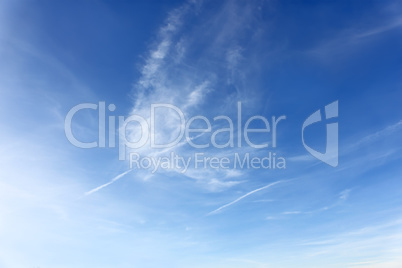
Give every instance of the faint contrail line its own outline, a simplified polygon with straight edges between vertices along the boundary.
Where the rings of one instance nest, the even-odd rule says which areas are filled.
[[[247,193],[244,195],[229,203],[224,205],[213,211],[208,213],[207,216],[214,214],[225,208],[234,204],[238,202],[244,198],[259,191],[263,190],[279,183],[284,182],[282,181],[277,181],[260,188],[259,188]]]
[[[131,169],[127,171],[125,171],[125,172],[118,175],[112,179],[108,182],[89,191],[85,193],[85,196],[87,196],[94,193],[107,186],[113,183],[121,178],[131,171],[133,170]]]

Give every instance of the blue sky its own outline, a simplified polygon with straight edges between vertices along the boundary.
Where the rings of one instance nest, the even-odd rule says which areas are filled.
[[[77,267],[220,267],[402,267],[402,244],[402,139],[402,4],[397,1],[82,1],[7,1],[0,2],[0,267]],[[115,104],[115,111],[107,110],[106,118],[115,117],[116,145],[124,135],[132,143],[148,133],[133,122],[122,131],[118,117],[141,116],[150,125],[150,104],[171,104],[179,108],[186,120],[201,115],[211,122],[211,132],[188,134],[195,144],[210,144],[208,148],[195,148],[183,137],[176,145],[162,149],[151,148],[149,142],[139,148],[126,148],[125,160],[119,160],[119,146],[111,148],[107,131],[105,148],[78,149],[66,138],[65,117],[74,106],[84,103],[100,104]],[[179,168],[151,170],[142,168],[130,168],[130,152],[149,158],[169,157],[172,152],[186,159],[194,159],[196,153],[235,161],[235,153],[260,158],[274,154],[286,160],[286,168],[196,168],[192,165],[184,172]],[[302,123],[313,113],[338,100],[338,117],[323,120],[305,129],[304,142],[322,154],[326,148],[326,123],[338,124],[338,146],[337,165],[331,166],[309,154],[302,142]],[[76,113],[72,123],[72,135],[82,142],[98,141],[98,112],[86,108]],[[183,126],[173,109],[162,108],[156,115],[155,139],[163,144],[172,141]],[[257,144],[270,143],[267,148],[256,149],[248,145],[244,135],[238,135],[238,102],[241,102],[243,128],[248,118],[257,115],[268,119],[270,126],[270,133],[250,133],[250,139]],[[235,126],[233,136],[227,131],[214,136],[221,145],[233,138],[235,147],[217,148],[211,145],[212,132],[229,126],[225,120],[213,120],[220,115],[229,116]],[[286,116],[276,128],[276,148],[272,143],[272,117]],[[203,120],[195,120],[191,128],[207,128]],[[250,127],[264,129],[263,120],[255,120]],[[236,146],[239,138],[243,146]]]

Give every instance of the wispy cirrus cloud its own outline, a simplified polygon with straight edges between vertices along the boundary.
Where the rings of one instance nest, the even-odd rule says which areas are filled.
[[[131,169],[130,169],[116,176],[108,182],[97,187],[89,191],[85,192],[86,197],[87,196],[92,194],[102,189],[103,188],[108,186],[120,179],[133,170]]]
[[[256,189],[245,194],[231,202],[228,203],[212,211],[207,214],[208,216],[211,215],[215,214],[226,208],[235,204],[245,198],[251,195],[263,190],[271,187],[277,184],[285,182],[283,181],[276,181],[260,188]]]
[[[349,197],[350,193],[352,189],[345,189],[338,194],[338,200],[337,200],[333,203],[326,206],[320,207],[312,210],[304,211],[299,210],[285,211],[281,213],[284,215],[290,215],[309,214],[314,214],[330,210],[331,209],[333,209],[343,204]]]
[[[248,65],[241,64],[244,58],[242,54],[247,48],[243,36],[237,35],[256,23],[252,12],[257,9],[257,5],[228,1],[220,3],[223,7],[204,17],[200,14],[202,3],[197,1],[189,1],[171,11],[156,35],[156,40],[146,54],[143,64],[140,68],[140,78],[135,82],[132,95],[133,105],[129,115],[140,115],[150,124],[150,105],[157,103],[165,103],[177,106],[184,114],[187,119],[203,110],[202,116],[221,114],[232,115],[237,100],[249,101],[245,92],[252,90],[244,87],[243,79]],[[226,179],[233,176],[234,172],[229,170],[223,170],[219,171],[214,169],[191,171],[181,174],[178,170],[172,169],[167,172],[178,172],[178,175],[196,179],[198,184],[212,190],[223,189],[236,185],[236,181]],[[164,144],[174,140],[182,126],[177,113],[170,109],[160,109],[157,113],[158,126],[153,133],[147,133],[154,139]],[[145,156],[163,156],[173,152],[178,153],[182,156],[191,156],[196,151],[185,142],[179,142],[173,147],[162,149],[153,149],[147,144],[134,150],[128,149],[126,153],[135,152]],[[131,140],[140,140],[143,131],[139,125],[127,125],[126,131]],[[210,104],[221,97],[225,98],[221,103],[231,103],[235,105],[219,105],[215,106]],[[198,45],[206,33],[204,28],[208,28],[208,42],[203,46]],[[205,152],[214,154],[221,153],[209,147]],[[203,138],[200,134],[189,139],[195,140]],[[189,20],[198,22],[194,24],[187,24]],[[227,151],[234,151],[230,147]],[[155,176],[155,174],[146,177]]]
[[[333,234],[333,236],[315,240],[302,242],[301,246],[307,246],[306,254],[309,256],[316,256],[331,257],[336,252],[337,256],[348,257],[352,258],[354,262],[343,263],[338,265],[348,265],[352,267],[397,267],[402,263],[396,258],[402,251],[402,246],[400,238],[402,237],[401,229],[401,220],[397,219],[375,225],[369,225],[349,232]],[[395,266],[387,266],[387,264],[394,261]]]
[[[402,120],[397,122],[389,125],[373,133],[369,133],[362,137],[357,140],[349,142],[348,144],[343,145],[342,149],[340,152],[340,156],[346,156],[355,152],[363,147],[380,140],[385,138],[394,136],[399,134],[398,132],[402,130]],[[315,161],[315,158],[308,154],[301,154],[303,155],[298,155],[286,158],[290,161],[299,162]],[[389,153],[391,154],[396,151],[394,147]],[[388,155],[387,153],[383,155]]]

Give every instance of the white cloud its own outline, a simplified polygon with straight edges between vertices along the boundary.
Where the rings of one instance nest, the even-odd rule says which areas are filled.
[[[240,201],[248,196],[260,191],[271,187],[275,185],[284,182],[282,181],[277,181],[262,187],[249,192],[236,199],[235,200],[224,205],[208,213],[208,215],[212,215],[217,213],[225,208],[226,208]]]
[[[92,194],[102,189],[103,188],[108,186],[115,182],[126,175],[127,174],[133,170],[131,169],[120,174],[113,178],[108,182],[97,187],[89,191],[85,192],[86,197],[87,196]]]
[[[338,197],[342,200],[347,200],[350,194],[351,190],[352,189],[347,189],[343,191],[339,194],[341,195]]]

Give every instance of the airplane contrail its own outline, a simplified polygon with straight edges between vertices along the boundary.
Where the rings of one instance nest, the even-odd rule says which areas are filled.
[[[91,195],[92,194],[109,185],[113,183],[121,178],[131,171],[133,170],[131,169],[129,170],[124,172],[118,175],[112,179],[108,182],[89,191],[85,193],[85,196]]]
[[[233,201],[218,208],[213,211],[208,213],[207,216],[215,214],[221,210],[234,204],[238,202],[244,198],[259,191],[263,190],[270,187],[282,182],[284,181],[277,181],[260,188],[259,188],[249,192]]]

